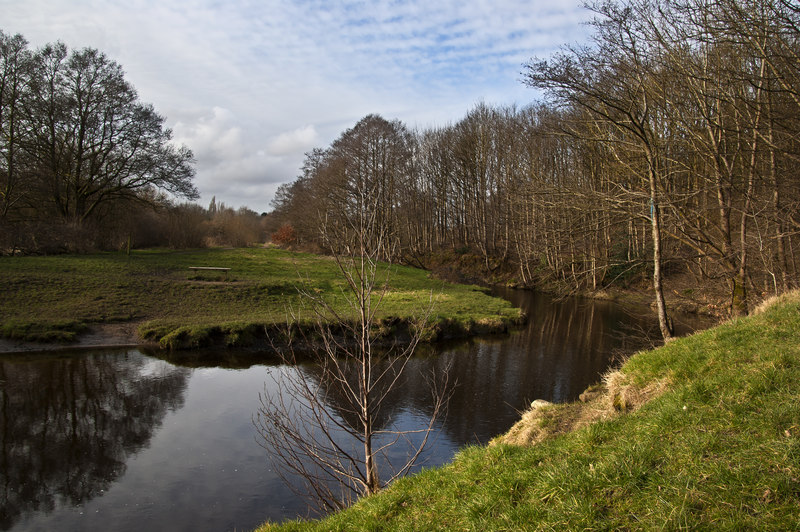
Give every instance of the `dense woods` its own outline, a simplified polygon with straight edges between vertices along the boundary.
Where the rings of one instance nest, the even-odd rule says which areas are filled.
[[[519,284],[556,286],[563,290],[594,290],[638,276],[650,279],[666,339],[671,333],[663,296],[665,278],[687,277],[698,290],[718,291],[730,313],[743,314],[763,295],[784,292],[798,283],[797,258],[800,108],[800,7],[787,0],[675,0],[669,1],[629,0],[594,3],[593,39],[589,45],[565,47],[550,59],[532,59],[523,68],[524,83],[541,91],[542,100],[526,108],[496,107],[480,103],[454,124],[411,132],[404,124],[370,114],[326,148],[308,153],[300,177],[280,189],[274,201],[274,216],[282,226],[276,241],[326,249],[319,229],[333,216],[347,218],[363,205],[365,195],[378,199],[368,205],[397,242],[397,259],[430,266],[439,252],[476,257],[487,279],[510,263]]]

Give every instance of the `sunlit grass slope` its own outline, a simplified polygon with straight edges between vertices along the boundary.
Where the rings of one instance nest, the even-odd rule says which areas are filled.
[[[610,412],[603,419],[571,432],[553,435],[532,446],[497,445],[467,448],[458,454],[451,465],[404,479],[383,492],[323,521],[286,523],[283,530],[800,530],[800,294],[794,292],[755,316],[737,320],[632,357],[614,378],[616,389],[607,390]],[[559,423],[559,412],[570,417],[576,405],[544,407],[550,412],[535,422],[543,425]],[[617,395],[636,396],[638,390],[650,398],[631,410]]]
[[[140,334],[171,347],[202,345],[214,339],[245,346],[265,325],[286,323],[289,309],[299,312],[301,318],[311,317],[298,294],[298,285],[340,302],[343,282],[334,262],[329,258],[280,250],[251,248],[184,251],[155,250],[78,256],[0,257],[0,335],[26,340],[70,340],[90,324],[132,321],[141,322]],[[465,331],[487,327],[501,327],[518,318],[520,313],[504,300],[488,296],[477,287],[447,284],[431,279],[425,271],[394,265],[389,276],[391,289],[381,307],[381,317],[407,318],[420,314],[433,298],[433,319],[442,324],[451,323]],[[227,275],[191,272],[189,266],[211,266],[232,268]]]

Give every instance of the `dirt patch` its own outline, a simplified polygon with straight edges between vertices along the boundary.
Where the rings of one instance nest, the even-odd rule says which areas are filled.
[[[147,343],[140,338],[137,333],[139,323],[130,322],[126,323],[98,324],[90,326],[88,330],[80,335],[76,342],[66,343],[28,342],[4,338],[0,338],[0,353],[12,353],[46,351],[103,347],[130,347],[143,345]]]

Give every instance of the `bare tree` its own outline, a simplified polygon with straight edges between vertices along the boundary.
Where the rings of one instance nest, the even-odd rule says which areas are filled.
[[[407,430],[394,426],[386,412],[391,407],[390,394],[400,381],[428,322],[431,306],[409,322],[407,342],[383,346],[378,328],[381,304],[390,290],[389,281],[392,266],[378,259],[395,255],[389,226],[375,219],[383,215],[378,204],[386,198],[380,189],[387,182],[377,179],[366,179],[350,193],[356,194],[359,208],[343,221],[322,224],[326,247],[335,250],[334,259],[344,284],[336,303],[308,288],[300,288],[305,301],[310,304],[315,316],[316,346],[309,355],[314,363],[311,370],[284,372],[276,379],[276,392],[264,392],[254,423],[275,467],[286,478],[300,476],[305,488],[297,491],[310,497],[318,510],[334,510],[344,508],[356,498],[373,494],[395,479],[408,473],[419,460],[448,397],[447,374],[430,377],[433,406],[427,425],[419,429]],[[389,462],[387,451],[399,444],[407,445],[406,459],[400,464]],[[299,358],[291,347],[283,356],[285,364],[296,365]]]
[[[630,10],[609,2],[593,6],[599,17],[593,22],[598,33],[595,37],[597,49],[572,47],[548,60],[528,62],[524,81],[529,86],[546,90],[557,104],[577,108],[589,114],[598,134],[594,140],[603,142],[612,152],[616,161],[636,177],[637,194],[648,198],[651,233],[653,274],[652,281],[659,323],[664,341],[672,338],[672,329],[663,292],[663,205],[666,201],[666,181],[659,99],[661,98],[657,74],[652,64],[653,55],[646,40],[640,38],[640,30]],[[582,134],[587,134],[591,128],[584,128]]]
[[[8,36],[0,30],[0,219],[5,219],[11,210],[23,197],[24,191],[20,183],[21,166],[18,155],[21,150],[20,141],[22,134],[21,114],[22,101],[25,89],[27,71],[30,67],[30,52],[26,50],[27,43],[21,35]]]
[[[35,56],[35,67],[31,76],[29,96],[26,100],[26,117],[31,133],[27,143],[32,169],[45,197],[51,204],[56,214],[66,220],[81,222],[89,218],[98,207],[109,201],[122,198],[138,200],[142,190],[157,188],[188,199],[195,199],[199,196],[193,184],[193,155],[189,149],[171,144],[171,131],[164,127],[164,118],[150,105],[139,102],[135,89],[124,78],[122,67],[98,50],[89,48],[68,52],[67,47],[59,43],[45,46]]]
[[[164,126],[165,119],[151,105],[140,102],[134,87],[126,80],[121,66],[97,49],[87,48],[71,51],[62,43],[48,44],[34,52],[27,51],[27,43],[21,35],[8,36],[0,30],[0,218],[45,219],[55,217],[65,222],[79,224],[97,218],[106,207],[121,202],[147,203],[152,190],[166,191],[177,197],[196,200],[198,193],[192,182],[194,158],[189,148],[172,143],[172,132]]]

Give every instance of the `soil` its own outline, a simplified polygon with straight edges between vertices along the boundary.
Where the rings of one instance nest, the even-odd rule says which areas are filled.
[[[629,279],[597,290],[578,290],[567,285],[545,280],[533,280],[530,285],[523,285],[517,277],[518,272],[510,268],[509,263],[488,264],[476,253],[468,251],[463,253],[446,249],[417,259],[417,263],[431,271],[432,276],[446,281],[487,286],[499,285],[520,288],[530,288],[556,295],[573,295],[636,304],[655,305],[651,277],[645,271]],[[684,271],[671,271],[664,280],[664,294],[669,312],[697,314],[717,319],[729,317],[730,293],[724,280],[704,280]],[[769,295],[750,287],[748,302],[753,307]]]
[[[137,330],[139,323],[133,322],[127,323],[97,324],[90,326],[87,332],[80,334],[77,341],[69,343],[62,343],[28,342],[4,338],[0,338],[0,353],[20,353],[44,351],[67,350],[106,347],[134,347],[148,344],[137,336]]]

